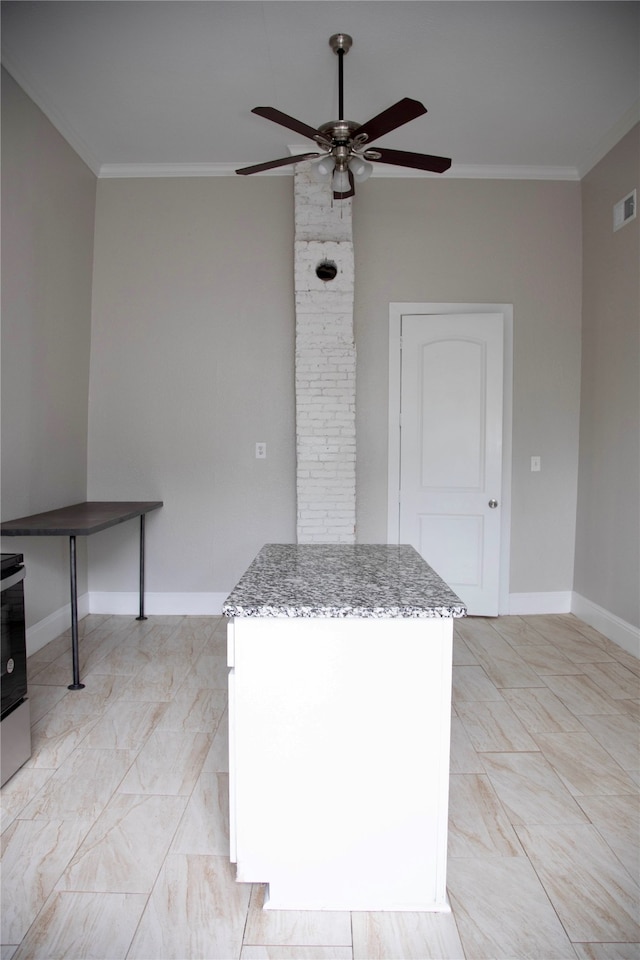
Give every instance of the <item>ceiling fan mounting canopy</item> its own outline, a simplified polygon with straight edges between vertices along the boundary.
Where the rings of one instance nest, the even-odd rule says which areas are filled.
[[[329,43],[334,53],[338,54],[340,52],[347,54],[353,44],[353,40],[350,35],[343,33],[338,33],[331,36],[329,40]]]
[[[333,197],[337,199],[344,199],[355,195],[355,178],[361,181],[368,177],[372,169],[370,160],[413,168],[441,174],[451,166],[451,159],[441,157],[383,148],[370,149],[367,144],[427,112],[423,104],[410,98],[404,98],[363,124],[344,120],[343,91],[343,58],[354,43],[350,35],[338,32],[330,37],[329,44],[339,59],[339,119],[314,128],[272,107],[255,107],[252,112],[294,131],[314,141],[324,152],[310,152],[254,165],[236,170],[238,174],[247,175],[305,160],[317,160],[316,166],[323,177],[332,176]]]

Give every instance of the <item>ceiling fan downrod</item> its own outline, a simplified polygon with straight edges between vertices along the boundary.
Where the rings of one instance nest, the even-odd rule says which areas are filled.
[[[344,57],[353,44],[352,36],[342,33],[331,35],[329,43],[333,51],[338,57],[338,123],[324,125],[319,129],[324,133],[331,133],[331,141],[328,145],[335,164],[333,178],[333,188],[334,198],[346,198],[353,195],[354,189],[353,176],[349,169],[349,160],[351,156],[350,140],[352,135],[352,125],[346,122],[344,116],[344,96],[343,63]]]
[[[344,56],[350,49],[353,44],[352,36],[342,33],[331,35],[329,43],[333,51],[339,58],[339,98],[338,107],[339,121],[344,121],[343,71],[343,62]]]

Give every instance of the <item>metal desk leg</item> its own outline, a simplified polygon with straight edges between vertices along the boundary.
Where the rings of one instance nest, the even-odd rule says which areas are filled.
[[[140,570],[139,605],[140,612],[136,620],[146,620],[147,618],[144,613],[144,562],[145,540],[145,515],[141,513],[140,518]]]
[[[84,689],[85,685],[80,683],[79,670],[78,635],[77,585],[76,544],[76,536],[70,535],[70,573],[71,595],[71,616],[72,638],[73,682],[67,689],[74,690]]]

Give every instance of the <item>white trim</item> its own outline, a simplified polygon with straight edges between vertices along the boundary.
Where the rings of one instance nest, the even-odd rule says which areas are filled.
[[[49,101],[25,76],[3,49],[2,54],[2,65],[27,95],[37,106],[80,158],[96,176],[100,177],[100,164],[84,140],[53,105]]]
[[[26,629],[26,638],[27,656],[31,656],[47,644],[71,628],[71,607],[70,603]],[[89,614],[89,594],[85,593],[78,598],[78,616],[80,620]]]
[[[580,179],[577,167],[513,165],[476,165],[454,164],[444,175],[386,164],[375,167],[371,178],[470,179],[575,181]],[[123,178],[165,178],[224,177],[236,175],[236,171],[259,161],[194,163],[106,163],[99,166],[98,179]],[[295,169],[292,165],[273,168],[253,176],[293,176]],[[298,153],[313,152],[313,146],[306,145],[295,148],[289,147],[293,155]]]
[[[445,173],[441,174],[387,164],[380,166],[375,166],[371,178],[393,178],[486,179],[575,181],[579,179],[578,169],[573,167],[520,165],[460,164],[454,163]]]
[[[393,302],[389,304],[390,320],[389,347],[389,422],[388,445],[388,507],[387,538],[389,543],[397,543],[399,536],[399,499],[400,435],[399,431],[401,358],[400,353],[400,334],[401,316],[409,314],[420,314],[501,313],[504,318],[503,405],[502,515],[500,560],[499,614],[510,613],[509,583],[511,528],[512,448],[513,368],[513,304],[473,303],[413,303]]]
[[[442,177],[456,179],[491,179],[563,181],[576,181],[580,179],[577,167],[560,166],[507,165],[454,164]]]
[[[145,593],[145,615],[184,616],[221,616],[222,606],[228,595],[228,591],[223,593]],[[79,620],[90,614],[123,615],[136,616],[139,612],[139,592],[97,592],[83,593],[78,599],[78,616]],[[30,627],[26,631],[27,656],[30,656],[71,628],[71,604],[66,605]]]
[[[625,136],[640,119],[640,100],[638,100],[593,148],[583,163],[577,166],[544,165],[454,164],[443,175],[387,164],[374,165],[372,178],[418,178],[571,181],[579,181]],[[110,163],[98,164],[78,136],[52,116],[50,110],[44,110],[57,128],[81,157],[100,178],[153,178],[234,176],[237,169],[260,162],[256,159],[234,162],[199,163]],[[285,166],[261,172],[255,176],[294,176],[294,166]],[[311,142],[287,145],[291,155],[313,152],[315,148]],[[43,109],[38,97],[9,69],[12,74],[33,100]]]
[[[402,167],[389,164],[378,165],[374,163],[372,178],[432,178],[459,179],[507,179],[530,180],[579,180],[578,167],[572,166],[499,165],[485,164],[454,164],[443,174],[432,173],[413,168]],[[310,148],[308,144],[288,144],[290,155],[298,155],[309,151]],[[278,168],[281,175],[292,172],[290,168]]]
[[[571,603],[571,613],[636,657],[640,657],[640,629],[629,623],[577,593],[573,591]]]
[[[579,179],[583,178],[640,120],[640,98],[632,106],[594,147],[583,163],[578,167]]]
[[[99,179],[120,178],[186,178],[232,176],[236,174],[236,170],[249,164],[225,162],[227,163],[109,163],[100,165],[99,174]],[[281,167],[270,171],[266,171],[259,175],[276,175],[292,174],[292,168],[283,171]]]
[[[219,616],[222,612],[222,605],[230,591],[223,593],[186,592],[182,593],[145,592],[144,609],[146,615],[206,616]],[[139,592],[108,592],[92,591],[89,595],[89,612],[93,614],[136,615],[139,611]]]
[[[640,629],[625,621],[577,593],[569,591],[514,593],[508,595],[506,610],[500,615],[526,615],[571,613],[636,657],[640,657]],[[145,613],[149,615],[204,616],[219,616],[228,593],[145,593]],[[91,613],[118,615],[136,615],[139,611],[139,594],[135,592],[91,592],[78,597],[78,614],[79,620]],[[27,655],[30,656],[69,629],[71,625],[70,603],[26,629]]]
[[[152,178],[233,176],[238,169],[261,161],[255,159],[241,162],[197,163],[100,163],[81,136],[60,114],[12,61],[11,57],[3,50],[2,61],[4,67],[51,122],[61,135],[98,178]],[[640,100],[637,100],[593,148],[580,166],[463,164],[453,164],[445,174],[432,174],[422,171],[390,165],[375,165],[372,177],[389,178],[426,178],[439,177],[457,179],[580,180],[625,136],[640,119]],[[292,167],[282,167],[261,173],[256,176],[293,176]],[[313,151],[313,145],[309,141],[301,145],[287,145],[292,155]]]
[[[508,615],[516,615],[562,614],[571,612],[571,599],[572,595],[570,591],[555,591],[553,592],[523,593],[515,593],[509,594]]]

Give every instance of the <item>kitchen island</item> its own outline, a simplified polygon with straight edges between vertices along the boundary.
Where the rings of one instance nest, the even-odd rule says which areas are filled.
[[[446,897],[446,862],[453,618],[465,616],[464,604],[410,546],[323,544],[291,545],[271,544],[264,547],[222,606],[228,623],[231,860],[237,864],[237,881],[269,884],[265,907],[273,909],[385,910],[449,910]]]

